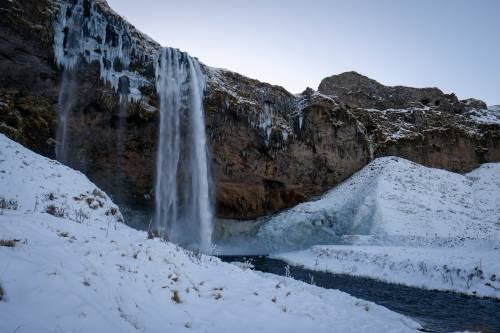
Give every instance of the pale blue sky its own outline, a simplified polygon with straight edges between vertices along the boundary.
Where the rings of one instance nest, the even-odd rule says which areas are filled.
[[[436,86],[447,92],[455,92],[460,99],[474,97],[482,99],[489,104],[500,104],[500,0],[356,0],[352,1],[316,0],[255,0],[251,1],[233,0],[141,0],[107,0],[113,8],[138,28],[163,45],[175,47],[189,52],[207,65],[226,68],[259,80],[280,85],[294,93],[301,92],[308,86],[316,89],[322,78],[345,71],[354,70],[388,85]]]

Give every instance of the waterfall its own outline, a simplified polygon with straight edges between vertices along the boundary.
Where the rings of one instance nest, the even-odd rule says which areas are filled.
[[[198,61],[192,58],[187,54],[171,48],[164,48],[161,52],[157,66],[156,74],[157,78],[157,89],[160,99],[160,116],[155,197],[156,201],[155,220],[156,227],[162,236],[172,241],[188,247],[199,249],[206,252],[210,250],[212,233],[212,208],[209,187],[208,156],[206,141],[203,102],[203,92],[205,84],[205,79]]]
[[[61,85],[59,90],[58,103],[58,125],[56,135],[56,156],[57,160],[64,164],[67,164],[69,158],[68,154],[69,150],[68,133],[69,122],[72,110],[76,104],[77,84],[72,71],[68,70],[63,70]]]
[[[368,145],[370,161],[374,160],[374,141],[373,143],[374,134],[369,134],[368,137]]]

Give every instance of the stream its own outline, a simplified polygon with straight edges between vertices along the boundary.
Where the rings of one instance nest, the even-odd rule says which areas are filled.
[[[448,292],[427,290],[382,282],[371,279],[351,276],[343,274],[336,274],[314,271],[290,265],[290,274],[293,279],[311,283],[311,276],[315,285],[324,288],[341,290],[356,297],[376,303],[394,311],[412,318],[421,324],[424,332],[448,332],[461,331],[484,332],[500,332],[500,300],[488,298],[479,298]],[[254,270],[284,276],[287,263],[283,261],[274,259],[264,256],[219,256],[224,262],[249,262],[254,265]]]

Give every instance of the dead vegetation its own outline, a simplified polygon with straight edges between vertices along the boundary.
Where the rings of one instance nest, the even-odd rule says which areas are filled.
[[[69,237],[69,233],[64,231],[60,231],[59,233],[58,231],[58,236],[61,237],[65,238]]]
[[[18,210],[19,206],[19,205],[18,201],[14,200],[9,200],[2,197],[0,197],[0,215],[3,215],[3,211],[6,210]]]
[[[2,239],[1,241],[0,239],[0,246],[5,247],[11,247],[11,248],[15,247],[17,242],[19,242],[19,240],[15,239],[10,240],[6,240]]]
[[[66,211],[62,208],[60,208],[52,204],[47,206],[45,212],[56,217],[62,218],[66,216]]]
[[[179,292],[177,290],[173,290],[173,293],[171,299],[177,304],[182,303],[181,298],[180,300]]]

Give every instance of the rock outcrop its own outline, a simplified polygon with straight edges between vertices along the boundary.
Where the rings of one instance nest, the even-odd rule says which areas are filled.
[[[317,92],[309,88],[294,96],[281,87],[260,82],[230,71],[203,66],[207,79],[205,98],[206,121],[218,216],[226,218],[251,218],[276,212],[318,195],[350,176],[378,156],[396,155],[430,166],[465,172],[483,162],[500,160],[500,125],[490,121],[482,122],[485,106],[480,100],[459,101],[453,94],[446,95],[436,88],[387,87],[356,73],[346,73],[324,79]],[[44,155],[53,157],[56,145],[57,110],[63,76],[60,64],[67,67],[66,79],[71,81],[73,100],[68,126],[69,165],[86,173],[91,180],[113,196],[117,203],[147,207],[154,203],[153,194],[158,117],[158,98],[155,91],[155,69],[159,45],[138,31],[111,10],[103,0],[42,1],[13,0],[0,3],[0,132]],[[86,43],[76,43],[81,37]]]
[[[486,103],[476,99],[470,99],[459,101],[455,94],[444,94],[439,88],[416,88],[401,86],[385,86],[374,80],[355,72],[346,72],[341,74],[328,77],[322,80],[317,91],[327,95],[333,95],[351,107],[370,108],[382,110],[389,109],[403,109],[413,107],[431,107],[436,110],[458,113],[462,113],[469,109],[487,109]]]

